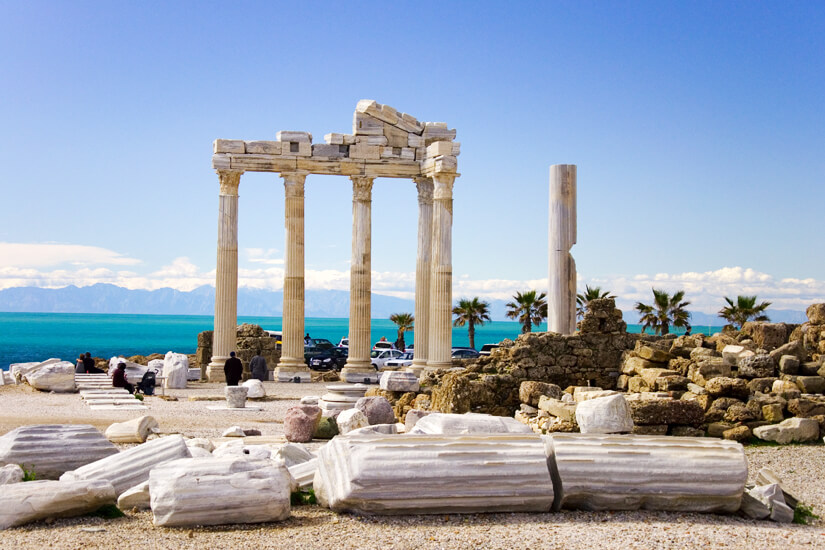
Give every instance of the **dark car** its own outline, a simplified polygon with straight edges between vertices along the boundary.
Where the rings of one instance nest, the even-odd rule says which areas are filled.
[[[457,348],[452,351],[451,357],[455,359],[465,359],[476,358],[480,356],[479,352],[474,349],[470,348]]]
[[[333,348],[320,350],[307,361],[310,369],[318,371],[341,370],[344,366],[348,357],[347,348]]]
[[[319,349],[331,349],[335,347],[328,339],[318,338],[312,338],[305,342],[305,346],[318,348]]]

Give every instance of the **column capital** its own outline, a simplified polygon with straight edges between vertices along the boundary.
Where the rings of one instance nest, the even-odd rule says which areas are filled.
[[[297,171],[295,172],[281,172],[280,175],[284,180],[285,192],[287,197],[304,197],[304,186],[306,177],[309,173],[305,171]]]
[[[220,192],[221,195],[233,195],[237,196],[239,188],[240,178],[244,171],[228,170],[216,170],[216,172],[219,176]]]
[[[426,177],[416,177],[412,179],[415,181],[418,192],[418,198],[419,204],[432,204],[433,198],[434,186],[432,178]]]
[[[454,174],[436,174],[433,176],[434,184],[434,200],[452,199],[453,186],[456,175]]]
[[[375,178],[372,176],[349,176],[353,184],[353,200],[360,202],[371,202],[371,194],[373,183]]]

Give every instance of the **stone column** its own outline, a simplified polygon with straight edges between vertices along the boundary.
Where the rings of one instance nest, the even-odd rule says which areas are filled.
[[[238,191],[242,171],[217,170],[220,185],[219,204],[214,328],[211,361],[207,368],[207,379],[212,382],[225,382],[224,365],[235,345],[237,321],[238,255]]]
[[[419,215],[418,222],[418,244],[416,268],[415,299],[414,358],[413,365],[406,370],[419,374],[427,365],[429,349],[430,286],[432,263],[432,231],[433,209],[433,192],[434,186],[431,178],[420,177],[415,179],[418,192]]]
[[[548,302],[548,331],[564,334],[573,334],[576,328],[576,266],[570,250],[576,242],[576,187],[577,169],[576,165],[552,165],[550,169],[549,202],[549,254],[548,279],[549,283]]]
[[[282,351],[280,361],[274,375],[279,382],[291,382],[297,378],[304,382],[311,381],[310,372],[304,360],[304,293],[305,289],[304,270],[304,188],[307,172],[281,173],[284,180],[285,195],[285,266],[282,329]]]
[[[452,252],[451,248],[452,226],[452,190],[456,173],[434,174],[434,182],[432,236],[432,262],[430,290],[429,346],[427,368],[449,368],[451,364],[452,306]]]
[[[371,193],[374,177],[352,176],[353,190],[353,214],[349,336],[349,352],[346,365],[341,372],[341,378],[347,382],[363,382],[367,379],[377,381],[377,372],[371,365],[370,357],[371,345],[370,339],[371,335]]]

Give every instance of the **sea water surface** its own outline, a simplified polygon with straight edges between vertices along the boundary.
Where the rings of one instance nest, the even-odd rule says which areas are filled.
[[[80,353],[90,352],[95,357],[146,355],[171,351],[190,354],[196,351],[198,332],[213,329],[213,316],[172,315],[81,314],[73,313],[0,313],[0,369],[7,370],[11,363],[39,361],[54,357],[74,362]],[[325,338],[336,344],[348,334],[348,319],[306,318],[305,329],[313,338]],[[516,322],[495,321],[476,328],[475,344],[478,349],[485,343],[497,343],[506,338],[515,339],[520,333],[520,325]],[[371,342],[377,341],[382,337],[395,342],[397,335],[396,325],[387,319],[373,319],[371,325]],[[268,330],[281,330],[282,317],[257,317],[239,316],[238,323],[255,323]],[[453,331],[453,346],[469,346],[467,327],[455,327]],[[722,327],[694,327],[694,332],[713,333]],[[414,336],[412,331],[405,334],[405,342],[412,344]],[[628,325],[628,332],[640,332],[640,325]],[[546,324],[533,329],[538,332],[546,330]]]

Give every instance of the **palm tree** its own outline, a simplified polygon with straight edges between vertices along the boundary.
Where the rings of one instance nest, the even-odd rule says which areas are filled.
[[[470,299],[460,299],[457,306],[453,308],[452,313],[457,317],[454,321],[454,326],[459,327],[468,326],[469,347],[474,348],[475,326],[483,324],[490,321],[489,310],[489,303],[481,300],[477,297]]]
[[[756,304],[757,296],[746,296],[738,295],[735,304],[729,297],[723,297],[728,305],[720,310],[718,315],[739,330],[747,321],[769,321],[770,319],[764,312],[772,303],[765,301],[758,305]]]
[[[685,328],[689,331],[691,327],[689,320],[690,314],[684,308],[691,303],[687,301],[682,301],[685,293],[682,289],[671,296],[666,292],[653,288],[654,305],[647,305],[637,301],[635,308],[640,314],[639,322],[643,324],[642,333],[649,327],[654,329],[655,334],[665,335],[669,333],[671,325]]]
[[[406,346],[404,339],[404,333],[407,331],[413,330],[414,326],[414,316],[410,313],[396,313],[390,315],[389,319],[397,325],[398,327],[397,339],[395,344],[397,348],[403,351]]]
[[[506,313],[507,318],[517,319],[522,325],[522,333],[530,333],[533,325],[539,326],[543,320],[547,318],[548,313],[545,291],[538,295],[536,290],[532,290],[523,293],[517,292],[514,296],[514,302],[510,302],[505,305],[509,309]]]
[[[602,292],[600,287],[594,287],[592,288],[586,285],[586,290],[584,294],[577,294],[576,302],[577,304],[577,317],[583,317],[588,310],[588,304],[592,299],[615,298],[615,295],[610,295],[609,291]]]

